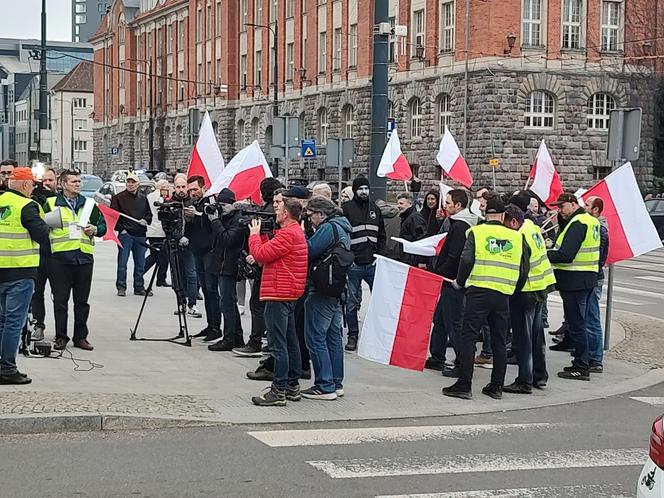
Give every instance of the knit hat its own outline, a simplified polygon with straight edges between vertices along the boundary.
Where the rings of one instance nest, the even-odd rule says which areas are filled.
[[[369,181],[366,177],[362,176],[358,176],[360,177],[355,178],[352,185],[352,191],[354,195],[356,194],[358,189],[363,186],[371,187]]]
[[[311,196],[311,194],[307,188],[302,186],[296,185],[292,185],[286,190],[282,194],[283,197],[301,199],[309,199]]]
[[[30,180],[35,181],[33,174],[31,169],[27,167],[16,167],[13,171],[9,177],[10,180]]]
[[[223,188],[217,196],[217,202],[223,204],[232,204],[236,202],[236,198],[234,192],[228,188]]]
[[[336,213],[337,209],[336,205],[330,200],[323,196],[316,195],[312,197],[307,204],[307,210],[311,212],[317,212],[330,216]]]
[[[520,209],[524,212],[527,210],[530,202],[531,196],[527,191],[522,190],[514,194],[509,200],[509,204],[512,204]]]
[[[279,189],[284,187],[275,177],[269,177],[262,180],[260,184],[260,189],[261,197],[264,203],[269,203],[273,202],[274,192]]]

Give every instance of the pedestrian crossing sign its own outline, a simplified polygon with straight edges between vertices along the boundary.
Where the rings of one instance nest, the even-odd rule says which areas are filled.
[[[305,159],[316,159],[316,147],[315,140],[311,139],[304,139],[301,143],[301,156]]]

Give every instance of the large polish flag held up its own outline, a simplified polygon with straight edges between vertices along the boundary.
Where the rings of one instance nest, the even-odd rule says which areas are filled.
[[[256,204],[262,203],[260,192],[260,184],[262,180],[268,177],[273,177],[265,157],[257,141],[253,141],[251,144],[240,151],[234,156],[209,190],[209,194],[217,194],[224,188],[228,188],[234,192],[236,199],[242,200],[251,198]]]
[[[647,211],[638,186],[631,163],[626,163],[584,193],[582,197],[585,201],[590,197],[598,197],[602,199],[604,204],[602,215],[607,219],[609,236],[609,250],[606,264],[610,264],[633,258],[663,246],[655,227]]]
[[[209,114],[207,110],[201,124],[198,139],[192,153],[189,166],[187,172],[187,177],[198,175],[202,176],[205,180],[205,186],[208,190],[214,182],[221,174],[224,168],[224,159],[218,146]]]
[[[473,181],[468,165],[461,152],[453,136],[446,126],[444,134],[439,147],[439,151],[436,158],[441,167],[448,176],[468,188],[472,187]]]
[[[530,172],[530,179],[534,179],[529,189],[534,193],[548,206],[557,199],[563,190],[559,175],[555,168],[554,164],[544,140],[542,139],[537,155]]]
[[[395,127],[392,132],[384,150],[377,172],[377,177],[386,177],[393,180],[409,181],[412,177],[412,171],[406,158],[402,152],[399,138]]]
[[[419,371],[423,370],[427,355],[433,314],[439,298],[442,282],[441,276],[381,256],[377,256],[375,281],[367,313],[359,340],[358,353],[363,358],[380,363]]]
[[[415,255],[426,256],[435,256],[439,255],[445,242],[445,240],[447,233],[434,235],[417,241],[412,242],[401,238],[396,237],[392,237],[392,240],[396,241],[402,244],[403,248],[403,252]]]

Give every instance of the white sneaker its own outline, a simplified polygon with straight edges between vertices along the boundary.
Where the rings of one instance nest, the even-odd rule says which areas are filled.
[[[336,393],[337,397],[343,397],[345,393],[343,388],[339,388],[341,389],[336,389]]]
[[[188,308],[187,315],[193,318],[200,318],[203,316],[202,315],[198,310],[196,306],[195,305]]]
[[[238,305],[239,314],[242,315],[246,314],[245,313],[245,306],[241,305]]]

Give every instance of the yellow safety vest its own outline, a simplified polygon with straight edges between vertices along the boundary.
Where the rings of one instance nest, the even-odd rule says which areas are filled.
[[[559,250],[572,223],[577,221],[585,225],[587,228],[585,237],[576,255],[571,263],[556,263],[552,265],[555,270],[572,271],[598,272],[599,268],[600,227],[599,221],[588,213],[582,213],[573,217],[567,224],[562,232],[558,237],[553,250]]]
[[[80,237],[74,238],[70,238],[70,224],[77,224],[80,219],[81,208],[75,214],[72,209],[67,206],[60,206],[60,210],[63,224],[63,229],[52,229],[49,235],[51,248],[51,253],[65,252],[79,250],[84,253],[92,255],[94,251],[94,237],[87,236],[79,226]],[[46,200],[52,212],[56,207],[56,199],[59,197],[51,197]],[[84,202],[94,202],[89,198]]]
[[[544,290],[556,283],[556,281],[551,264],[548,259],[547,254],[547,249],[543,238],[541,234],[541,229],[530,220],[526,219],[520,230],[524,236],[530,250],[530,258],[529,263],[530,267],[527,280],[523,288],[523,292],[531,292]]]
[[[523,235],[519,232],[500,225],[482,224],[473,227],[468,231],[474,233],[475,247],[475,262],[466,284],[468,286],[490,289],[511,296],[515,291],[520,272],[520,266],[523,250]]]
[[[40,263],[39,244],[33,241],[27,229],[22,225],[21,218],[22,209],[30,203],[35,201],[8,191],[0,196],[0,268],[27,268],[38,267]]]

